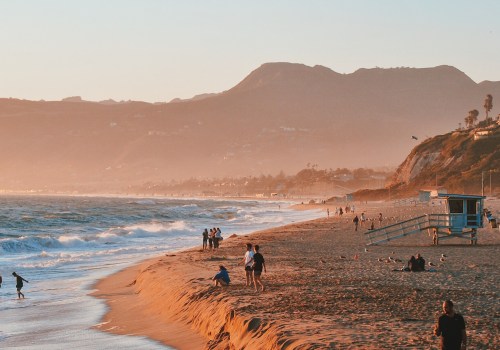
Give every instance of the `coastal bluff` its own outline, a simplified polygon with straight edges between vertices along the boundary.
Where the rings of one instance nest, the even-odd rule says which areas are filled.
[[[452,239],[446,245],[432,246],[427,233],[416,234],[390,244],[366,248],[364,234],[368,225],[355,232],[352,222],[353,214],[324,218],[284,226],[247,235],[231,236],[227,233],[218,251],[201,251],[201,234],[200,247],[164,255],[125,269],[98,282],[92,295],[106,300],[109,310],[96,329],[121,334],[145,336],[178,349],[287,349],[412,348],[438,349],[439,340],[432,334],[432,328],[441,311],[440,306],[443,300],[451,298],[466,320],[470,349],[490,349],[500,347],[498,312],[498,274],[495,262],[499,251],[500,236],[498,230],[487,227],[480,231],[478,246],[469,246],[466,241]],[[259,245],[266,260],[267,272],[262,275],[267,290],[261,294],[246,286],[242,260],[247,242]],[[398,207],[377,203],[356,206],[358,216],[362,210],[370,221],[383,211],[384,222],[389,224],[426,211],[426,207]],[[413,273],[399,271],[408,258],[420,252],[427,262],[434,262],[434,272]],[[214,287],[211,280],[221,264],[230,272],[231,284],[228,288]],[[495,211],[499,212],[498,199],[486,204]],[[443,253],[447,259],[440,260]]]

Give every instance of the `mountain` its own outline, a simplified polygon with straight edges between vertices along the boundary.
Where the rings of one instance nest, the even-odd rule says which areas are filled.
[[[500,97],[500,82],[484,82],[477,84],[456,68],[445,66],[426,68],[361,69],[351,74],[339,74],[326,67],[286,63],[267,63],[253,71],[238,84],[224,92],[199,96],[192,99],[159,104],[130,101],[110,104],[71,100],[53,102],[0,99],[0,189],[51,189],[89,191],[115,191],[134,184],[200,177],[240,176],[297,172],[308,164],[317,164],[323,168],[396,166],[415,145],[412,135],[425,138],[457,127],[471,109],[481,110],[486,94]]]

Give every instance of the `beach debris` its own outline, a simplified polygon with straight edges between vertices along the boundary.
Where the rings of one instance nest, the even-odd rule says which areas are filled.
[[[323,259],[318,260],[323,264],[324,264],[327,262]]]
[[[357,254],[353,256],[354,261],[355,260],[358,260],[359,256]]]
[[[377,262],[381,262],[385,261],[381,258],[376,259],[379,261]]]
[[[366,248],[363,250],[366,252],[368,252],[368,249]]]
[[[428,264],[430,266],[435,266],[435,264],[429,261]]]
[[[340,255],[339,258],[342,259],[346,259],[346,256]]]
[[[442,262],[444,262],[446,259],[443,257],[441,257],[440,260]]]
[[[444,254],[441,254],[441,255],[442,258],[446,258],[448,256]]]

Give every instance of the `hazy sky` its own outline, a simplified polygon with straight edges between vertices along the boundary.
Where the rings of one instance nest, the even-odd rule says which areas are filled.
[[[500,0],[305,0],[253,1],[225,0],[31,0],[0,0],[0,97],[31,99],[59,100],[64,97],[78,95],[87,100],[101,100],[111,98],[118,100],[168,101],[176,97],[189,98],[197,94],[228,90],[263,63],[282,61],[325,66],[341,73],[351,73],[359,68],[384,67],[430,67],[445,64],[457,67],[477,82],[485,80],[500,81]]]

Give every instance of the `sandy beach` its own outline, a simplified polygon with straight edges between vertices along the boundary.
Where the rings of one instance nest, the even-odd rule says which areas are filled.
[[[298,223],[246,235],[228,236],[227,232],[219,250],[203,251],[199,248],[168,254],[128,268],[98,282],[92,295],[106,300],[109,310],[96,328],[113,333],[145,336],[178,349],[438,349],[438,338],[432,335],[432,328],[440,312],[442,300],[453,299],[457,311],[465,317],[469,339],[469,349],[500,349],[500,312],[498,298],[499,276],[498,265],[500,230],[489,227],[479,230],[477,246],[469,246],[467,240],[453,239],[432,247],[432,239],[424,232],[382,245],[366,247],[365,233],[369,223],[355,232],[351,213],[339,218],[333,216],[335,204],[321,207],[330,209],[330,217]],[[260,245],[268,269],[262,278],[267,290],[257,294],[253,288],[246,287],[242,260],[247,242]],[[434,208],[426,207],[404,206],[392,208],[386,203],[356,204],[356,215],[363,211],[370,220],[382,212],[384,225],[428,212]],[[434,265],[435,272],[412,273],[399,271],[409,258],[418,253]],[[232,281],[229,287],[214,287],[211,279],[222,263],[228,269]],[[499,217],[499,200],[485,203]]]

